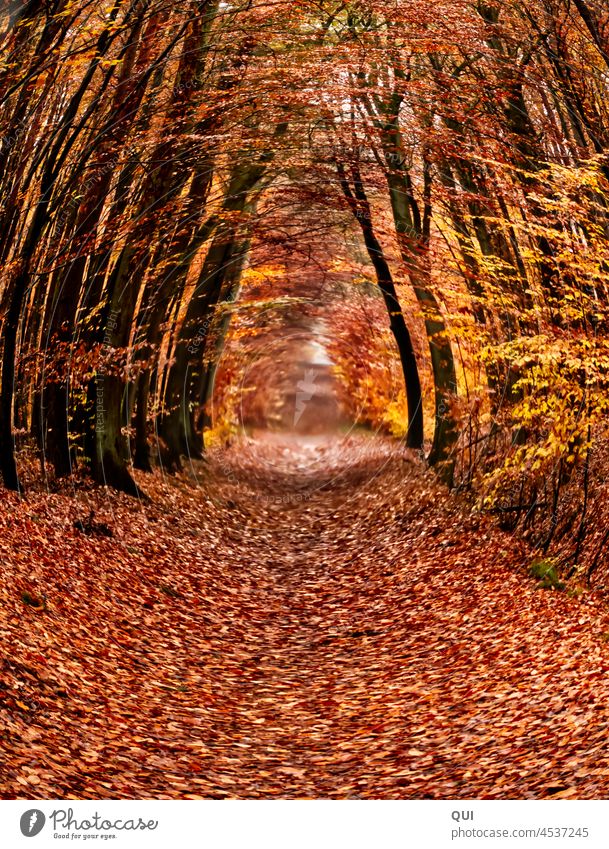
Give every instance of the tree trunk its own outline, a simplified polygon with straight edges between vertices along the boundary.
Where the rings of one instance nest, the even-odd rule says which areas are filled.
[[[401,255],[408,272],[416,299],[420,306],[424,320],[434,378],[435,394],[435,424],[433,441],[428,460],[431,466],[436,466],[439,476],[447,485],[451,486],[454,474],[454,448],[459,436],[459,430],[450,406],[457,393],[456,371],[450,338],[439,306],[430,286],[429,247],[429,223],[428,216],[413,215],[411,207],[414,203],[410,182],[406,173],[395,168],[387,174],[393,214]],[[402,149],[396,145],[393,151]]]
[[[360,226],[368,254],[375,271],[379,287],[383,295],[390,322],[390,326],[398,349],[404,376],[408,410],[408,423],[407,446],[414,449],[422,449],[424,442],[424,428],[422,396],[418,367],[412,341],[397,294],[392,275],[381,245],[376,236],[372,221],[370,206],[357,165],[352,168],[354,180],[354,189],[352,190],[342,163],[337,163],[337,169],[343,192],[352,211]]]

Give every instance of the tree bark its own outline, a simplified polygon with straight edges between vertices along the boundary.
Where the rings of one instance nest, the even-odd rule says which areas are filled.
[[[397,294],[392,275],[381,245],[374,231],[370,206],[358,168],[353,168],[354,187],[352,191],[343,163],[337,163],[337,169],[343,192],[352,211],[360,226],[368,254],[375,271],[378,284],[383,296],[389,317],[391,329],[399,352],[405,383],[408,411],[408,423],[407,446],[414,449],[422,449],[424,442],[424,428],[422,396],[418,367],[412,341]]]

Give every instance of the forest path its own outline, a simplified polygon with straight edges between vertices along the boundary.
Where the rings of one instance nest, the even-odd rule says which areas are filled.
[[[28,504],[28,529],[45,537],[50,548],[27,578],[35,596],[44,589],[46,608],[25,607],[14,591],[25,586],[26,572],[7,555],[12,571],[3,571],[0,631],[5,658],[0,684],[4,720],[0,772],[3,797],[52,798],[286,798],[485,798],[606,797],[609,780],[609,644],[609,618],[597,599],[539,590],[526,575],[527,553],[485,519],[468,515],[410,458],[400,457],[384,443],[347,441],[339,451],[313,443],[299,452],[270,440],[217,454],[194,470],[210,484],[194,488],[182,479],[166,480],[141,509],[127,498],[78,493],[81,506],[93,503],[115,531],[115,536],[56,533],[67,498],[44,495]]]

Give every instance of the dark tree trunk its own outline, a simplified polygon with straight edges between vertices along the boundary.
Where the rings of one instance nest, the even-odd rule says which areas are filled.
[[[397,294],[392,275],[381,245],[376,236],[372,222],[370,206],[365,192],[359,171],[355,169],[355,189],[352,191],[343,165],[338,162],[337,167],[343,192],[356,219],[359,223],[370,260],[375,270],[378,285],[383,295],[389,318],[391,328],[398,350],[404,376],[408,409],[408,423],[407,446],[414,449],[422,449],[424,442],[424,429],[422,395],[418,367],[412,341]]]

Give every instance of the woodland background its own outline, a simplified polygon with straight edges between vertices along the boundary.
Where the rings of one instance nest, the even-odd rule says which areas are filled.
[[[273,401],[273,368],[286,333],[306,334],[320,321],[338,372],[343,409],[361,424],[406,440],[448,484],[545,552],[553,552],[570,577],[600,575],[606,558],[609,373],[607,272],[609,268],[609,12],[600,0],[330,2],[109,0],[5,0],[0,11],[0,269],[1,305],[0,466],[5,487],[22,491],[34,450],[46,485],[81,472],[128,493],[138,494],[132,470],[180,469],[183,456],[202,456],[205,440],[230,441],[245,423],[261,423]]]
[[[0,0],[0,612],[0,797],[5,798],[393,798],[607,798],[609,713],[609,9],[605,0],[171,0]]]

